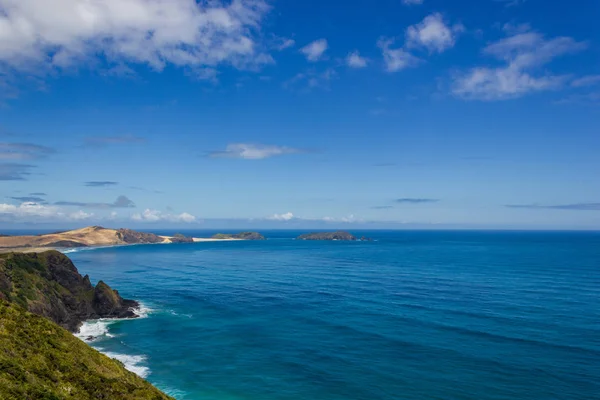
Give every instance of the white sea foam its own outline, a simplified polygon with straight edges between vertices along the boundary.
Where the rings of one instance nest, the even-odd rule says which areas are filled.
[[[136,319],[132,319],[102,318],[104,319],[91,320],[85,321],[80,328],[79,332],[74,334],[78,338],[87,343],[92,343],[100,341],[107,338],[113,338],[116,336],[110,333],[109,329],[110,325],[120,321],[131,321]],[[141,365],[147,358],[142,355],[130,355],[104,351],[102,348],[93,346],[100,352],[123,363],[125,368],[143,378],[147,377],[151,373],[148,367]],[[133,311],[141,318],[147,318],[152,313],[156,311],[141,302],[139,308]]]
[[[142,303],[139,303],[139,308],[133,310],[139,317],[140,318],[146,318],[152,313],[156,311],[147,305]]]
[[[140,365],[146,361],[146,357],[142,355],[129,355],[117,353],[109,352],[104,352],[100,347],[96,350],[98,350],[109,357],[117,360],[121,362],[125,367],[125,368],[143,378],[145,378],[149,375],[150,371],[148,367]]]
[[[172,315],[175,316],[181,316],[189,318],[193,318],[193,315],[191,314],[180,314],[173,310],[168,310],[167,312]]]
[[[84,341],[88,342],[92,342],[100,340],[104,338],[108,338],[115,337],[109,331],[109,325],[117,321],[117,319],[101,319],[97,320],[92,320],[84,322],[80,328],[79,332],[74,335]]]

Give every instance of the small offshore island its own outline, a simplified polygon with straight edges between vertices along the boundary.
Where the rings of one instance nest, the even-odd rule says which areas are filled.
[[[345,231],[337,231],[335,232],[319,232],[304,234],[297,237],[296,240],[319,241],[372,241],[372,239],[364,237],[364,236],[359,239],[353,235]]]

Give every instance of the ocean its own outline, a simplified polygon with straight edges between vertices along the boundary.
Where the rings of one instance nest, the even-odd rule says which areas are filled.
[[[87,322],[80,337],[97,336],[90,345],[114,357],[176,399],[236,400],[471,399],[600,399],[600,232],[388,231],[352,232],[374,238],[374,242],[308,242],[292,240],[302,232],[264,231],[270,240],[162,245],[143,245],[74,251],[69,254],[82,274],[89,274],[94,283],[102,279],[126,297],[143,303],[143,317],[135,320]],[[209,232],[183,232],[201,237]]]

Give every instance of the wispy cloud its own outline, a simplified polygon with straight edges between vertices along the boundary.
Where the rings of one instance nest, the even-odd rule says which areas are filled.
[[[47,196],[47,194],[42,192],[34,192],[29,194],[31,196]]]
[[[584,87],[596,85],[600,84],[600,75],[588,75],[590,76],[585,76],[574,80],[571,82],[571,86],[579,88],[580,87]]]
[[[8,181],[25,180],[30,173],[30,169],[35,168],[35,166],[27,164],[13,163],[0,163],[0,181]]]
[[[291,154],[305,153],[307,151],[301,149],[283,146],[269,145],[233,143],[235,144],[229,144],[224,151],[214,151],[207,154],[212,158],[233,158],[251,160],[255,160],[264,159],[276,156]]]
[[[63,201],[55,202],[54,205],[61,206],[69,206],[89,208],[109,209],[110,208],[135,208],[135,203],[127,197],[122,195],[117,198],[114,202],[110,203],[84,202],[67,201]]]
[[[14,143],[0,142],[0,160],[8,160],[12,161],[29,160],[39,159],[55,152],[55,150],[49,147],[30,143]]]
[[[439,199],[423,198],[400,198],[395,200],[397,203],[412,204],[435,203],[440,201]]]
[[[171,222],[192,223],[197,221],[197,218],[193,215],[186,212],[179,214],[164,213],[158,210],[151,209],[147,209],[140,213],[132,214],[131,218],[133,221],[142,222],[147,222],[151,223],[164,221]]]
[[[0,41],[3,45],[0,54],[0,64],[6,65],[9,70],[38,75],[85,66],[142,64],[159,71],[169,65],[185,68],[208,66],[229,65],[239,69],[247,69],[273,62],[266,52],[260,34],[262,20],[271,7],[263,0],[205,1],[104,0],[100,2],[92,2],[81,0],[65,0],[58,2],[22,0],[18,1],[2,1],[2,12],[0,16]]]
[[[89,137],[85,138],[84,143],[85,146],[96,147],[101,147],[111,145],[134,144],[142,144],[146,142],[146,139],[138,136],[130,135],[123,135],[121,136],[99,136]]]
[[[118,182],[110,181],[89,181],[84,183],[84,185],[88,187],[107,187],[114,186],[118,185]]]
[[[366,58],[361,56],[358,50],[357,50],[350,52],[347,56],[345,60],[348,67],[355,68],[363,68],[367,66],[368,62]]]
[[[526,204],[506,205],[505,207],[509,208],[526,209],[544,209],[567,210],[590,211],[600,211],[600,203],[575,203],[573,204],[545,205],[537,204]]]
[[[502,3],[506,6],[504,7],[512,7],[520,5],[525,3],[527,1],[525,0],[494,0],[497,2]]]
[[[288,38],[279,37],[275,39],[274,44],[275,49],[279,51],[282,51],[289,48],[294,47],[296,43],[294,39]]]
[[[26,202],[19,205],[5,204],[0,204],[0,220],[13,222],[16,221],[25,221],[32,222],[65,220],[70,221],[79,221],[92,218],[94,214],[85,212],[80,210],[75,212],[66,212],[58,207],[35,203],[33,202]]]
[[[46,202],[44,198],[39,197],[35,196],[24,196],[22,197],[10,197],[10,199],[18,201],[22,203],[39,203],[41,204]]]
[[[557,89],[563,87],[571,77],[567,75],[555,75],[551,73],[535,73],[542,67],[559,57],[581,51],[587,47],[587,43],[579,42],[569,37],[560,37],[548,39],[537,32],[529,31],[514,34],[498,41],[492,43],[484,48],[483,53],[505,63],[499,67],[477,67],[467,72],[456,76],[452,90],[453,94],[461,98],[479,100],[504,100],[523,96],[529,93]]]
[[[343,217],[331,217],[327,216],[323,217],[301,217],[295,215],[291,212],[280,214],[274,214],[265,218],[265,219],[273,221],[285,222],[296,221],[311,221],[331,223],[345,223],[360,222],[363,220],[356,218],[353,214]]]
[[[164,194],[164,192],[163,191],[147,189],[142,187],[133,186],[129,186],[126,188],[130,189],[144,192],[151,193],[160,194]]]
[[[316,62],[322,59],[324,54],[328,48],[328,43],[326,39],[318,39],[300,49],[300,51],[304,54],[308,61],[312,62]]]
[[[448,25],[440,13],[435,13],[428,16],[420,23],[409,27],[406,32],[406,45],[409,47],[421,47],[425,48],[431,52],[441,53],[455,45],[458,34],[464,31],[464,27],[462,24]]]
[[[420,5],[424,3],[424,0],[402,0],[402,3],[406,5]]]
[[[314,69],[310,69],[304,72],[296,74],[296,75],[283,83],[283,89],[294,90],[307,92],[313,89],[329,89],[330,81],[338,75],[333,68],[328,68],[323,71],[318,71]]]
[[[391,209],[395,207],[387,205],[385,206],[375,206],[371,207],[371,209],[378,210],[382,210]]]

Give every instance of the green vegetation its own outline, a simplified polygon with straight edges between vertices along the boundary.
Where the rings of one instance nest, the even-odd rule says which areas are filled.
[[[262,234],[255,232],[240,232],[242,233],[232,234],[224,234],[220,233],[213,236],[212,238],[215,239],[219,239],[223,240],[227,239],[248,240],[265,240],[265,238]]]
[[[0,254],[0,298],[15,303],[29,311],[48,318],[65,328],[72,331],[76,331],[83,320],[105,317],[115,317],[124,318],[137,316],[131,309],[139,305],[134,301],[121,299],[120,295],[103,282],[99,282],[95,288],[91,283],[88,276],[81,276],[69,258],[58,251],[48,251],[41,253],[14,253]]]
[[[144,380],[128,370],[119,362],[103,355],[75,337],[66,330],[45,318],[29,313],[19,306],[0,300],[0,400],[53,400],[74,399],[78,400],[99,399],[117,399],[121,400],[140,399],[161,400],[170,398]]]

